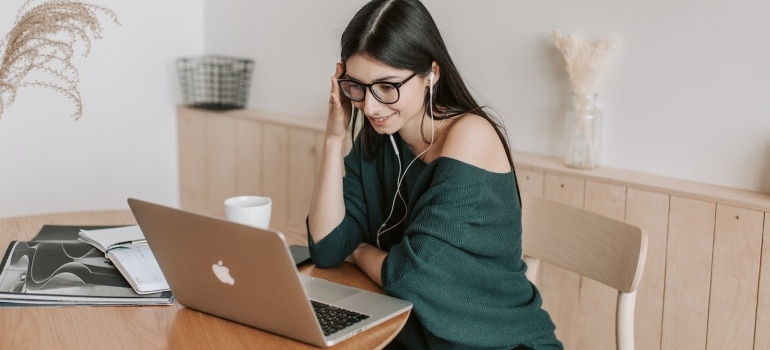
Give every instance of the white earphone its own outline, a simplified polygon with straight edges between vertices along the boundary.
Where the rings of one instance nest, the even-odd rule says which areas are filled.
[[[398,149],[394,138],[392,134],[391,133],[390,137],[389,137],[394,151],[397,156],[401,155],[400,154]]]
[[[395,224],[387,229],[386,227],[388,222],[392,216],[395,210],[396,200],[400,198],[405,208],[405,212],[407,209],[407,205],[406,201],[399,191],[403,180],[406,174],[406,172],[414,161],[414,160],[407,166],[402,175],[402,164],[400,158],[400,153],[396,144],[396,142],[392,134],[389,137],[399,165],[397,180],[396,191],[394,195],[390,211],[387,217],[379,228],[376,234],[376,239],[377,247],[381,249],[380,240],[381,235],[397,226],[406,218],[406,215]]]
[[[429,76],[430,85],[429,86],[429,96],[431,119],[433,119],[432,111],[433,93],[434,83],[434,79],[435,75],[433,71],[432,70]]]
[[[376,242],[379,249],[380,247],[380,236],[386,232],[394,228],[404,220],[406,219],[406,214],[396,223],[388,228],[386,228],[388,222],[393,214],[395,208],[396,200],[400,198],[407,212],[408,209],[407,204],[400,192],[400,188],[406,174],[406,171],[410,168],[412,164],[430,149],[433,143],[433,139],[435,138],[435,127],[433,123],[433,84],[435,75],[432,70],[429,75],[429,105],[432,124],[431,134],[432,134],[431,142],[427,148],[419,154],[408,164],[402,175],[401,168],[400,154],[394,138],[392,134],[389,137],[398,161],[399,167],[399,173],[397,180],[396,192],[393,199],[391,209],[389,215],[381,225],[376,234]]]

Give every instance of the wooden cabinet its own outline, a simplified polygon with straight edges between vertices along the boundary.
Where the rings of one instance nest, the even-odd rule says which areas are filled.
[[[648,233],[649,246],[644,274],[638,291],[635,320],[637,349],[767,349],[770,343],[767,333],[770,320],[770,195],[614,169],[576,170],[564,167],[558,159],[523,153],[514,154],[521,190],[638,225]],[[568,349],[603,349],[614,348],[613,322],[616,297],[608,288],[545,263],[541,268],[540,285],[545,307],[551,314],[557,326],[557,335]]]
[[[514,153],[520,190],[638,225],[648,232],[649,243],[646,266],[637,296],[636,319],[636,349],[770,349],[770,230],[770,195],[609,168],[577,170],[564,167],[559,159],[524,153]],[[310,120],[251,110],[216,112],[179,108],[179,162],[181,206],[189,210],[224,218],[223,200],[237,194],[258,194],[273,197],[273,219],[304,226],[323,147],[325,118]],[[541,268],[539,287],[546,307],[557,324],[557,334],[567,349],[614,349],[614,312],[616,296],[611,290],[593,281],[545,264]]]
[[[180,107],[178,111],[180,189],[180,206],[187,210],[224,218],[223,201],[230,196],[244,194],[268,195],[273,201],[272,218],[273,222],[286,222],[303,225],[307,213],[322,150],[325,120],[309,120],[250,110],[217,112]]]

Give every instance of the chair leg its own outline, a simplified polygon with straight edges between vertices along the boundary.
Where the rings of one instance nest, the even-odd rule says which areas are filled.
[[[616,345],[618,350],[634,350],[635,345],[634,332],[635,303],[636,297],[636,290],[629,293],[619,292],[618,293],[616,319]]]

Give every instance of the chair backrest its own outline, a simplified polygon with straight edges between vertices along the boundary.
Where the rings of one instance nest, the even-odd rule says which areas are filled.
[[[618,290],[618,300],[616,316],[616,341],[619,350],[633,349],[634,341],[633,329],[635,294],[640,281],[647,253],[647,235],[642,229],[631,224],[536,196],[522,194],[523,253],[532,270],[527,272],[528,278],[535,275],[540,261],[557,266],[594,280]]]

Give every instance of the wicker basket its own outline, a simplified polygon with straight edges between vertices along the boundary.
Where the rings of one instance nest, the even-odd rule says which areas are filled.
[[[253,60],[219,55],[205,55],[197,57],[178,58],[176,64],[179,79],[183,104],[189,107],[210,110],[222,110],[241,109],[245,107],[248,99],[252,73],[254,64]]]

